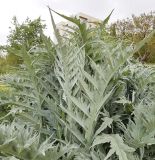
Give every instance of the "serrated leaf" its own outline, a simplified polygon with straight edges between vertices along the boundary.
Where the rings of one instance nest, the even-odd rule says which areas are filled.
[[[103,134],[101,135],[96,137],[93,143],[92,147],[96,147],[94,146],[106,143],[110,143],[110,146],[111,148],[107,155],[107,157],[103,160],[107,160],[113,153],[116,153],[119,158],[119,160],[130,160],[127,157],[127,153],[133,152],[136,150],[130,147],[125,144],[124,143],[122,137],[121,137],[117,134]]]

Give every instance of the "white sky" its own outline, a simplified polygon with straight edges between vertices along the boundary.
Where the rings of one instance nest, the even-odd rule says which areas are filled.
[[[6,37],[9,33],[9,28],[11,25],[11,21],[13,16],[16,16],[19,22],[23,22],[28,16],[31,19],[39,18],[37,17],[41,16],[47,26],[46,35],[47,33],[50,37],[53,33],[52,28],[50,21],[50,17],[46,6],[48,5],[53,9],[59,12],[64,14],[69,15],[75,14],[79,12],[83,12],[91,16],[93,16],[97,18],[103,19],[109,14],[112,9],[115,9],[113,14],[111,18],[111,21],[115,21],[118,19],[122,19],[127,17],[131,17],[132,13],[137,15],[141,13],[147,13],[151,11],[155,11],[155,0],[0,0],[0,44],[5,44],[7,39]],[[60,22],[62,20],[59,16],[54,16],[56,22]]]

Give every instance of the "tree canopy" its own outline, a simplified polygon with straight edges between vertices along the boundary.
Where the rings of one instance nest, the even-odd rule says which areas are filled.
[[[10,27],[10,32],[7,38],[7,45],[0,46],[0,50],[3,51],[7,52],[7,56],[4,58],[5,57],[0,57],[0,73],[4,73],[8,72],[9,65],[10,66],[16,66],[21,63],[22,63],[21,57],[20,57],[16,55],[19,50],[21,50],[22,46],[24,45],[27,51],[33,47],[33,46],[37,46],[42,45],[43,41],[41,35],[41,33],[45,28],[46,27],[40,17],[36,19],[32,20],[29,18],[27,18],[21,25],[18,21],[16,17],[13,17],[13,27]]]
[[[112,34],[118,38],[125,40],[126,40],[130,43],[134,43],[135,44],[146,37],[154,28],[155,30],[155,12],[151,12],[147,14],[144,13],[139,16],[134,15],[133,14],[131,19],[129,18],[123,20],[119,20],[111,25],[110,28]],[[145,45],[143,47],[135,56],[140,58],[138,59],[143,62],[155,63],[155,44],[155,37],[153,37],[151,41],[150,41]],[[113,34],[114,33],[116,34]]]
[[[32,20],[31,20],[28,18],[21,24],[20,25],[16,17],[13,17],[13,27],[15,28],[10,28],[10,34],[8,36],[8,45],[13,48],[18,49],[16,50],[20,49],[23,44],[25,45],[27,49],[29,49],[34,46],[42,44],[41,32],[44,28],[45,30],[45,25],[43,24],[41,19],[40,17],[36,19]]]

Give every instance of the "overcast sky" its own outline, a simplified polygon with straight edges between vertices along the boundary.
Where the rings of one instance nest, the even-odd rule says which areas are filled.
[[[48,5],[53,9],[59,12],[64,14],[69,15],[75,14],[79,12],[83,12],[91,16],[93,16],[97,18],[103,19],[109,14],[112,9],[115,9],[113,14],[111,18],[111,21],[115,21],[118,19],[122,19],[127,17],[131,17],[132,13],[137,15],[141,13],[147,13],[151,11],[155,11],[155,0],[0,0],[0,44],[5,44],[7,39],[6,37],[9,33],[9,28],[11,25],[11,21],[13,16],[16,16],[19,22],[23,22],[28,16],[32,19],[38,18],[40,15],[45,22],[47,26],[46,34],[51,35],[53,34],[52,28],[49,15],[48,10],[46,6]],[[60,22],[62,19],[57,16],[54,16],[56,22]]]

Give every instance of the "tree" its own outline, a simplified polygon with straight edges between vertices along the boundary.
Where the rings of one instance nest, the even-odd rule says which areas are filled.
[[[8,36],[8,41],[7,39],[8,44],[6,45],[0,46],[0,50],[6,52],[7,52],[7,54],[5,58],[0,58],[0,73],[5,73],[9,71],[10,66],[16,67],[20,64],[21,64],[23,60],[17,55],[18,51],[20,51],[23,45],[25,46],[27,51],[31,49],[32,47],[42,45],[43,41],[41,36],[41,32],[45,29],[45,25],[43,24],[41,19],[40,17],[36,19],[32,20],[31,20],[28,18],[21,24],[20,25],[16,17],[13,17],[13,28],[10,27],[10,33]]]
[[[23,44],[25,45],[27,50],[29,50],[31,47],[42,44],[41,32],[44,28],[45,30],[45,26],[46,25],[42,24],[42,21],[40,17],[34,20],[30,20],[29,18],[25,19],[27,20],[21,24],[18,22],[16,17],[13,17],[13,22],[14,28],[12,29],[11,27],[10,33],[8,37],[8,43],[9,47],[13,48],[17,50],[19,50]]]
[[[110,26],[111,30],[115,30],[116,35],[115,35],[116,37],[121,39],[126,40],[130,43],[134,43],[135,44],[146,37],[154,28],[155,30],[155,12],[151,12],[147,14],[144,13],[139,16],[132,15],[132,19],[126,18],[128,19],[120,20]],[[155,41],[155,37],[153,37],[147,44],[143,46],[143,47],[139,52],[135,54],[135,57],[138,57],[141,62],[148,62],[155,63],[155,49],[154,45]]]

